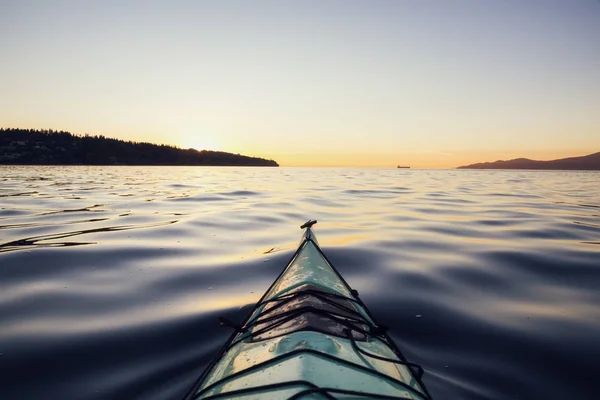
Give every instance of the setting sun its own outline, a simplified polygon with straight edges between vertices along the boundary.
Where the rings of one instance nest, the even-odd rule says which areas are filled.
[[[209,150],[218,151],[222,150],[221,143],[217,137],[204,136],[196,135],[191,135],[182,138],[181,143],[181,147],[185,149],[192,148],[198,150]]]

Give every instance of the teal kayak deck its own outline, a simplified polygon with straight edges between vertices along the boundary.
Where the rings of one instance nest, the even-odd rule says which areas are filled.
[[[323,253],[309,224],[305,229],[300,245],[289,263],[243,323],[207,369],[189,394],[187,399],[372,399],[404,399],[427,400],[431,399],[421,379],[422,369],[417,365],[408,363],[381,327],[376,324],[368,310]]]

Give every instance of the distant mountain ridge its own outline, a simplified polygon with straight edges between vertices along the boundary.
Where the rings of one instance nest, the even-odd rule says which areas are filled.
[[[572,157],[560,159],[544,161],[533,160],[525,158],[520,158],[509,160],[500,160],[493,162],[489,162],[477,163],[458,167],[458,169],[519,169],[542,170],[600,170],[600,151],[589,155],[577,157]]]
[[[4,128],[0,128],[0,164],[11,165],[159,165],[208,166],[279,166],[276,161],[218,151],[187,149],[182,149],[172,146],[141,142],[136,142],[107,138],[101,135],[90,136],[90,135],[79,136],[63,131]]]

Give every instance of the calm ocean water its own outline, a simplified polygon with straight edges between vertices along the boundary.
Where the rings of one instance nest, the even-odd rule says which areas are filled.
[[[180,399],[231,332],[217,323],[218,315],[240,321],[276,277],[294,251],[301,233],[298,225],[310,218],[319,219],[315,230],[326,253],[382,324],[390,326],[390,334],[408,358],[426,368],[425,381],[435,399],[599,399],[597,377],[600,367],[600,172],[587,172],[256,168],[156,167],[25,167],[0,167],[0,399]]]

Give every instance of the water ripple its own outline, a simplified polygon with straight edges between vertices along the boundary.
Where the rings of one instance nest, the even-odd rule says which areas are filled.
[[[55,241],[61,239],[88,234],[95,233],[110,232],[135,229],[157,227],[172,224],[178,222],[176,220],[166,222],[143,225],[133,225],[115,226],[75,231],[68,232],[57,234],[43,235],[20,239],[0,244],[0,253],[10,251],[44,247],[53,247],[74,246],[90,244],[94,244],[94,242],[73,242]],[[94,222],[103,221],[107,219],[92,219],[85,222]],[[13,227],[23,227],[18,225],[13,225]],[[33,225],[36,226],[43,226],[44,224]]]
[[[297,246],[302,221],[318,218],[317,235],[327,254],[408,356],[426,369],[425,382],[436,399],[596,399],[595,374],[600,368],[600,214],[599,172],[480,171],[442,171],[353,169],[148,167],[23,167],[0,167],[0,377],[0,399],[84,398],[88,399],[181,398],[229,334],[218,325],[218,315],[239,322],[282,269]]]

